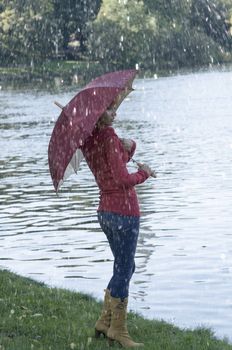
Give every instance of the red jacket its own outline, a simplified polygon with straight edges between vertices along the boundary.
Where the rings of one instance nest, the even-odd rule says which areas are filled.
[[[86,141],[82,148],[82,151],[87,162],[94,176],[100,191],[100,201],[98,211],[107,211],[123,215],[140,216],[139,206],[136,193],[134,187],[137,184],[143,183],[149,176],[143,169],[129,175],[126,164],[134,154],[136,146],[135,142],[133,141],[132,151],[128,152],[125,150],[120,140],[112,127],[106,127],[99,130],[96,128],[91,136]]]

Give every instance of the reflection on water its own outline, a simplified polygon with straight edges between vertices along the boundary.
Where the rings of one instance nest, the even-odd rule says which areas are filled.
[[[162,318],[184,327],[203,325],[212,327],[219,336],[227,335],[232,341],[232,300],[231,296],[232,258],[232,231],[231,161],[232,151],[232,121],[231,117],[232,103],[232,72],[213,72],[168,78],[135,81],[136,89],[120,108],[115,126],[120,136],[134,138],[137,142],[137,150],[135,159],[149,163],[158,173],[157,180],[151,179],[137,188],[142,210],[141,229],[136,258],[137,268],[131,283],[130,307],[150,318]],[[97,223],[96,212],[98,201],[98,192],[92,176],[85,163],[82,164],[80,172],[66,183],[58,197],[54,194],[47,164],[47,147],[51,132],[59,111],[53,104],[53,99],[65,104],[73,95],[75,91],[66,92],[56,96],[46,92],[33,93],[0,91],[0,119],[1,127],[0,150],[0,266],[53,285],[91,293],[98,298],[102,298],[104,288],[111,275],[112,257],[106,240]],[[129,164],[130,171],[134,170],[134,164]]]

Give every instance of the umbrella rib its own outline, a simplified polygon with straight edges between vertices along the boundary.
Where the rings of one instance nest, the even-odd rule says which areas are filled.
[[[55,101],[54,102],[55,106],[56,105],[61,109],[65,108],[63,107],[65,106],[62,106],[59,102]]]

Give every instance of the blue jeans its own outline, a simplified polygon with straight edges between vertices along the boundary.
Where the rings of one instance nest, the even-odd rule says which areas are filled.
[[[130,280],[135,270],[135,261],[134,261],[139,231],[139,224],[140,220],[139,217],[129,216],[125,216],[109,212],[102,212],[98,212],[98,220],[101,227],[107,238],[114,257],[113,275],[107,287],[110,291],[112,297],[124,299],[124,298],[128,297]]]

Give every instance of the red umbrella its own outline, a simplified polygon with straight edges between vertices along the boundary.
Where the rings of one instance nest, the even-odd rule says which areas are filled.
[[[50,171],[56,193],[58,191],[63,182],[72,172],[76,172],[83,157],[83,155],[80,149],[88,136],[90,136],[99,118],[106,110],[111,105],[116,109],[127,95],[132,91],[132,83],[136,75],[137,71],[134,69],[114,72],[106,74],[97,78],[84,87],[63,109],[54,127],[49,144],[48,151],[48,158]]]

